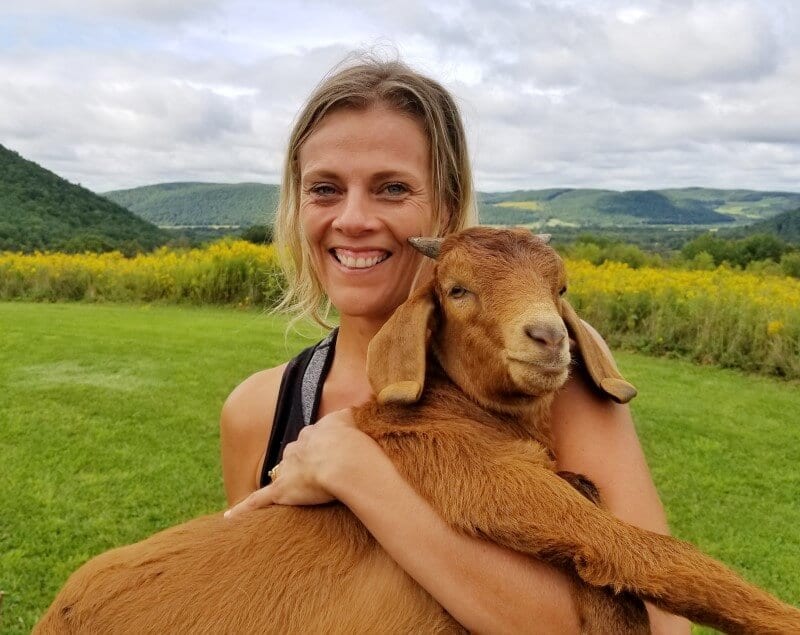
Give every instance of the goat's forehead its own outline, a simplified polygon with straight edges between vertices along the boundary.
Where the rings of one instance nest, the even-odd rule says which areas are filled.
[[[440,272],[447,276],[469,276],[477,284],[484,282],[489,285],[496,285],[505,281],[513,282],[525,279],[532,281],[537,280],[556,283],[564,277],[564,269],[560,257],[552,248],[538,242],[521,240],[500,245],[486,244],[480,242],[466,243],[456,242],[443,252],[439,265]]]

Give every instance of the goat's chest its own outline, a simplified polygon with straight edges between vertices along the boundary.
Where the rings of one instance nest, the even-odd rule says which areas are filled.
[[[493,417],[488,413],[458,412],[457,407],[445,412],[440,408],[384,406],[374,405],[356,410],[356,422],[362,430],[375,439],[405,479],[424,497],[442,511],[458,500],[459,506],[485,488],[487,480],[505,480],[501,472],[512,469],[522,461],[529,467],[536,466],[555,469],[550,452],[520,425],[509,426],[507,422]]]

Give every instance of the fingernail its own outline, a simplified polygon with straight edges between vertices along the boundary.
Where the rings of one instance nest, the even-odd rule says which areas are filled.
[[[224,518],[229,518],[231,513],[231,511],[230,509],[224,512]]]

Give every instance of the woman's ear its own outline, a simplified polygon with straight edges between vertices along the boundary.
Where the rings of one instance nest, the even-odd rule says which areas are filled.
[[[584,325],[582,321],[568,302],[561,299],[562,316],[572,338],[576,341],[586,369],[592,381],[599,390],[618,403],[627,403],[636,396],[637,392],[634,386],[625,380],[618,371],[614,362],[610,355],[600,344]]]
[[[374,393],[381,404],[390,403],[410,404],[419,400],[424,385],[429,327],[434,313],[433,282],[431,281],[416,290],[409,299],[397,308],[395,312],[371,340],[367,352],[367,374]]]

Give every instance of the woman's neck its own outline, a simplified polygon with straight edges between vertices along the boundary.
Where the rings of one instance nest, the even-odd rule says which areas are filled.
[[[366,357],[369,341],[383,324],[385,320],[369,320],[347,316],[341,316],[339,330],[337,335],[333,362],[324,386],[319,414],[324,415],[331,411],[364,403],[373,395],[366,371]]]
[[[383,325],[388,317],[379,319],[358,317],[342,315],[340,319],[339,331],[337,336],[335,361],[352,370],[357,370],[366,378],[366,359],[369,342]]]

